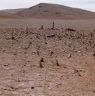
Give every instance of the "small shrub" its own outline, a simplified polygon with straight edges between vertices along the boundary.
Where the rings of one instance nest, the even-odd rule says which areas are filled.
[[[38,49],[37,51],[37,55],[40,56],[40,53]]]
[[[52,26],[52,28],[50,29],[54,30],[55,28],[55,23],[53,21]]]
[[[44,28],[44,26],[42,24],[40,29],[43,30]]]
[[[46,37],[51,38],[55,37],[55,33],[54,35],[49,35]]]
[[[59,66],[60,66],[58,60],[56,58],[56,65]]]
[[[13,40],[15,40],[15,37],[10,38]]]
[[[33,85],[31,88],[32,89],[34,89]]]
[[[43,68],[44,59],[42,57],[39,62],[40,64],[40,68]]]
[[[51,57],[54,53],[52,50],[50,53],[50,55]]]

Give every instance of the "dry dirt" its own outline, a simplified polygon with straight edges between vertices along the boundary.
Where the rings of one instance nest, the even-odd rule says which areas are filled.
[[[7,20],[1,20],[0,25],[0,96],[95,96],[95,29],[94,31],[95,25],[95,20],[91,20],[87,21],[86,20],[74,21],[70,20],[66,21],[56,20],[34,20],[30,19],[24,20],[14,20],[11,19]],[[57,28],[52,28],[52,21],[56,22],[55,23],[55,27]],[[44,25],[43,27],[40,25]]]

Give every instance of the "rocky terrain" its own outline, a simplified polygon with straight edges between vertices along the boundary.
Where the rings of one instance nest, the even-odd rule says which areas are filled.
[[[0,11],[0,96],[95,96],[95,13],[93,12],[88,11],[80,9],[68,7],[66,6],[54,4],[41,3],[39,4],[29,8],[22,9],[11,9]]]
[[[95,96],[95,30],[84,30],[82,31],[78,29],[70,28],[55,28],[55,23],[53,22],[51,27],[46,28],[45,29],[43,25],[37,28],[30,28],[26,27],[20,28],[1,28],[0,31],[0,96]]]

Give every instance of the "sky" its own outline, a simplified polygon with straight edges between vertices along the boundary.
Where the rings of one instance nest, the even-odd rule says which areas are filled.
[[[22,8],[26,8],[30,7],[39,3],[52,3],[59,4],[72,7],[80,8],[88,10],[93,11],[95,12],[95,0],[0,0],[0,9],[9,9]]]

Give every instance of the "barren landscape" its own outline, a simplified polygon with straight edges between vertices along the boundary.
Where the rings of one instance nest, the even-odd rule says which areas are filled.
[[[39,18],[39,14],[38,17],[34,19],[34,17],[30,18],[26,17],[21,18],[7,18],[9,19],[1,18],[0,21],[0,96],[95,96],[95,22],[94,15],[90,18],[82,19],[78,18],[74,20],[69,18],[69,20],[65,19],[59,19],[55,17],[54,19],[50,18],[42,19],[44,18]],[[21,10],[20,14],[27,10],[25,8],[23,12]]]

